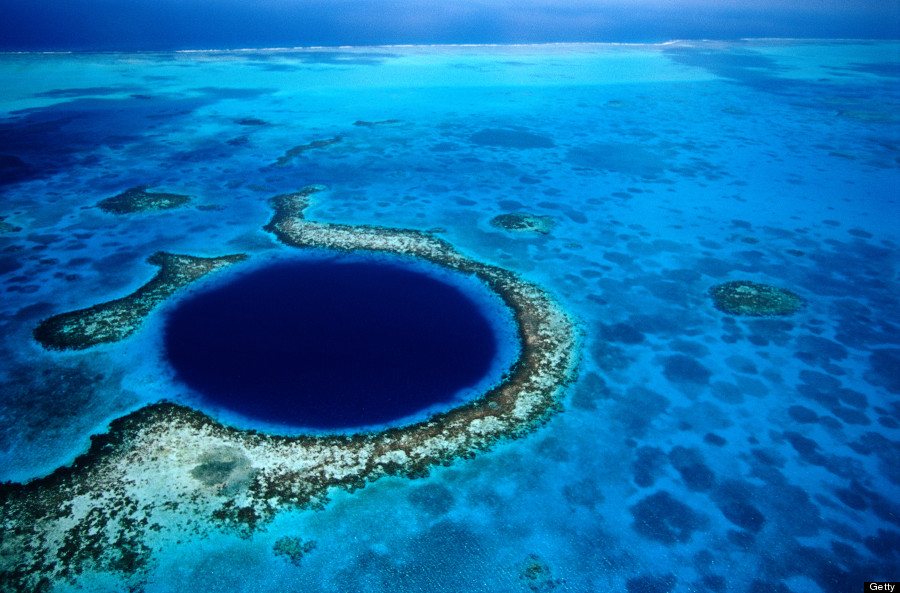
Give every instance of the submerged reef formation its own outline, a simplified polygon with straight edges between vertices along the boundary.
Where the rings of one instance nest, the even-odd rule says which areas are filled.
[[[114,214],[129,214],[151,212],[171,209],[188,204],[192,200],[191,196],[172,193],[146,191],[152,186],[143,185],[131,188],[115,196],[102,200],[97,204],[103,211]]]
[[[550,591],[554,589],[559,585],[564,584],[564,581],[555,579],[552,576],[551,570],[545,561],[535,554],[531,554],[518,566],[519,572],[519,580],[529,590],[538,593]]]
[[[526,213],[509,213],[496,216],[489,222],[493,226],[511,232],[534,232],[544,234],[549,233],[555,224],[554,218],[547,216],[543,216]]]
[[[353,125],[360,127],[373,127],[383,125],[388,125],[392,124],[401,123],[403,120],[395,119],[389,119],[387,120],[371,121],[359,120],[355,121]]]
[[[153,309],[176,291],[206,275],[247,258],[245,254],[237,254],[212,258],[207,258],[158,252],[146,261],[161,268],[153,278],[130,295],[84,309],[59,314],[43,320],[33,332],[34,338],[46,348],[53,350],[82,350],[98,344],[119,341],[134,333]]]
[[[500,381],[478,398],[414,424],[376,432],[341,435],[280,436],[226,426],[193,409],[168,402],[149,405],[112,422],[107,433],[93,436],[91,448],[71,465],[27,484],[0,484],[0,531],[4,537],[0,561],[0,588],[11,591],[33,590],[52,580],[74,579],[85,571],[115,572],[124,589],[140,587],[155,550],[164,542],[221,528],[247,537],[270,521],[280,509],[321,507],[333,487],[352,491],[383,476],[424,477],[433,466],[471,457],[502,439],[519,437],[534,429],[560,408],[560,395],[576,371],[577,336],[573,320],[544,290],[509,271],[468,258],[442,239],[421,231],[321,223],[306,220],[303,213],[322,186],[309,186],[296,193],[277,196],[271,201],[276,213],[266,228],[288,247],[377,252],[420,258],[475,277],[492,289],[511,310],[520,342],[519,357]],[[299,539],[281,541],[273,552],[299,562],[311,544]]]
[[[801,297],[785,289],[744,280],[727,282],[713,287],[710,291],[715,307],[721,311],[734,315],[763,316],[788,315],[796,312],[802,308],[803,302]]]
[[[473,144],[485,146],[495,146],[507,148],[522,149],[550,148],[555,145],[552,139],[547,137],[535,134],[519,129],[484,129],[472,135],[470,139]]]
[[[341,142],[343,138],[340,135],[332,138],[322,140],[318,140],[305,144],[296,146],[286,151],[284,155],[278,158],[273,165],[280,167],[288,166],[294,158],[311,149],[317,149],[324,148],[336,143]]]
[[[264,126],[269,125],[268,122],[255,117],[245,117],[243,118],[235,119],[234,122],[239,125],[246,126]]]
[[[304,542],[301,537],[291,536],[282,536],[273,544],[273,550],[276,555],[284,556],[292,564],[296,566],[300,566],[303,556],[314,549],[317,544],[314,540]]]
[[[12,224],[5,221],[6,216],[0,216],[0,234],[15,232],[22,230],[21,227]]]

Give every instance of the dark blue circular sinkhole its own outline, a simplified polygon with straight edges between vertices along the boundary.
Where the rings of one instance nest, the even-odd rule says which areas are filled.
[[[497,333],[480,306],[460,288],[419,268],[388,260],[362,257],[291,260],[274,263],[192,296],[177,305],[167,316],[164,338],[166,354],[179,379],[202,395],[207,404],[267,423],[325,430],[388,424],[432,408],[455,403],[460,392],[479,383],[492,369],[498,350]]]

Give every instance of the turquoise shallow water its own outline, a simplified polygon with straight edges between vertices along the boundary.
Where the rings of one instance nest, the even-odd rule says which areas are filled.
[[[563,410],[534,433],[416,480],[383,479],[353,494],[335,492],[325,510],[285,513],[248,539],[226,532],[199,537],[170,526],[157,537],[144,591],[629,591],[837,592],[858,589],[864,581],[900,579],[900,336],[898,244],[900,165],[900,44],[891,42],[752,41],[644,46],[595,45],[351,48],[320,50],[119,54],[7,54],[0,56],[0,214],[7,225],[0,237],[0,480],[26,481],[71,462],[111,420],[163,397],[192,405],[198,399],[176,384],[160,352],[163,311],[156,311],[138,333],[124,341],[74,353],[45,352],[30,336],[35,325],[49,315],[125,296],[155,273],[144,260],[156,251],[212,256],[243,251],[259,262],[292,254],[261,229],[271,216],[268,198],[311,184],[325,185],[307,216],[325,222],[442,230],[440,235],[473,259],[510,269],[549,290],[578,321],[583,335],[579,379],[566,391]],[[732,317],[715,309],[707,292],[713,285],[744,279],[791,289],[806,301],[802,312],[779,318]],[[97,202],[138,185],[195,197],[190,206],[129,217],[103,213]],[[516,211],[553,218],[549,234],[510,233],[489,224],[493,216]],[[86,574],[56,590],[117,591],[116,574]],[[286,535],[316,542],[297,564],[274,552],[274,543]]]

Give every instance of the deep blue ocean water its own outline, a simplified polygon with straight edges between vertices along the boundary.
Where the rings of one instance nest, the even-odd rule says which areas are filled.
[[[385,478],[353,493],[335,492],[323,510],[285,512],[250,539],[219,530],[202,537],[170,525],[157,536],[144,591],[405,591],[846,592],[869,580],[899,580],[900,552],[900,238],[900,43],[885,41],[764,41],[671,44],[356,48],[284,51],[0,55],[0,214],[5,224],[0,243],[0,480],[29,480],[70,462],[114,419],[162,398],[200,407],[201,397],[183,386],[165,356],[164,331],[168,311],[239,270],[202,281],[150,316],[140,331],[122,342],[69,353],[49,352],[33,341],[32,331],[41,318],[127,295],[157,271],[145,259],[158,250],[208,256],[246,252],[252,265],[297,255],[261,229],[272,216],[269,198],[311,184],[326,184],[305,215],[317,221],[442,231],[440,235],[471,258],[509,269],[547,289],[577,319],[582,338],[579,377],[564,393],[562,410],[532,434],[414,480]],[[709,288],[729,280],[750,280],[790,289],[804,298],[804,310],[784,318],[727,316],[712,305]],[[136,185],[195,196],[190,206],[132,217],[103,213],[96,203]],[[510,233],[489,224],[498,215],[520,211],[553,218],[549,234]],[[298,566],[273,552],[272,544],[285,534],[317,543]],[[55,590],[116,591],[115,575],[86,573]]]
[[[401,421],[421,411],[461,402],[457,394],[482,383],[498,355],[497,337],[483,310],[457,287],[396,261],[388,263],[368,258],[296,260],[271,264],[216,288],[204,291],[177,305],[167,317],[164,338],[166,356],[181,380],[204,396],[206,403],[270,423],[315,429],[352,429]]]

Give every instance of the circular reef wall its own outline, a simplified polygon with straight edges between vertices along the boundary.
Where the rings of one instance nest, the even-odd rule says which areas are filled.
[[[227,426],[192,408],[167,402],[152,404],[112,422],[107,433],[93,436],[89,451],[52,475],[23,484],[0,484],[0,528],[3,534],[3,553],[0,557],[0,582],[6,590],[33,590],[59,579],[73,578],[85,571],[115,572],[123,587],[140,585],[145,568],[153,564],[153,549],[166,534],[201,533],[210,529],[229,529],[247,535],[266,524],[280,509],[317,508],[325,503],[329,489],[342,488],[351,491],[383,476],[423,476],[434,466],[469,457],[503,439],[519,437],[534,429],[560,408],[560,395],[576,373],[577,334],[574,321],[546,291],[509,271],[468,258],[442,239],[423,232],[372,226],[353,226],[310,222],[303,215],[312,195],[326,188],[311,186],[271,199],[274,215],[266,228],[284,244],[295,248],[378,252],[421,259],[476,278],[489,287],[512,312],[520,345],[519,356],[501,381],[475,399],[414,424],[379,431],[342,435],[307,435],[281,436]],[[66,340],[46,342],[48,349],[84,348],[96,343],[124,339],[163,295],[172,292],[156,278],[132,295],[147,305],[125,323],[129,331],[93,335],[93,324],[80,322],[79,314],[92,319],[111,309],[101,305],[64,315]],[[114,301],[116,311],[130,300]],[[78,332],[91,334],[91,340],[79,339]]]

